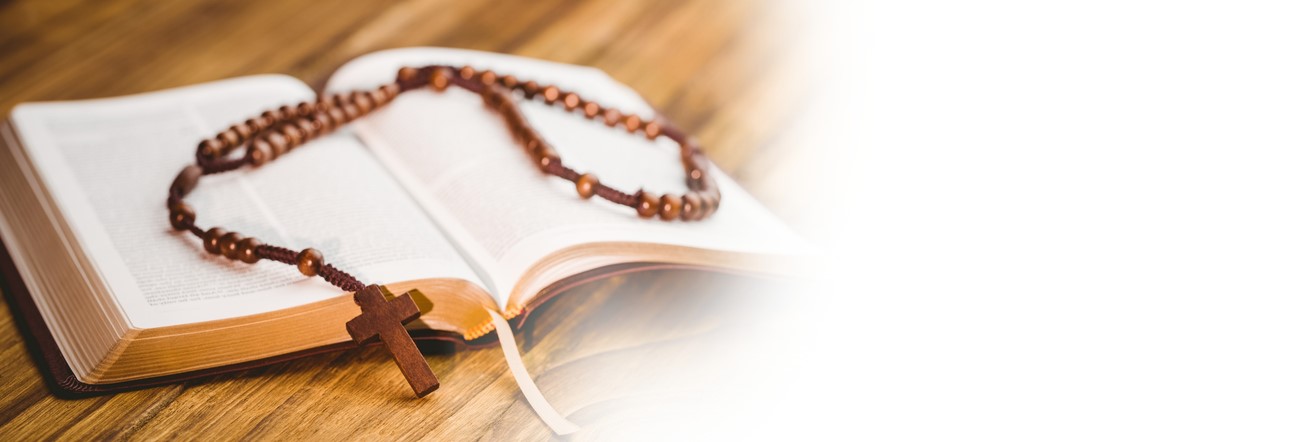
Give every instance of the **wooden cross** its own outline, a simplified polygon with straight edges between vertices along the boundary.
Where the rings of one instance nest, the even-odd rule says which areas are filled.
[[[354,294],[354,299],[361,308],[362,313],[348,322],[346,328],[351,336],[359,345],[372,340],[377,337],[381,339],[418,397],[423,397],[439,387],[439,382],[407,331],[402,325],[419,317],[420,311],[408,292],[387,301],[379,285],[370,285]]]

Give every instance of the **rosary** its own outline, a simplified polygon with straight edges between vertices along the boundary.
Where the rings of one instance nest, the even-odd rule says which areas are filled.
[[[403,67],[398,71],[396,81],[373,90],[321,96],[316,100],[270,110],[240,123],[199,144],[195,163],[184,168],[170,186],[167,202],[171,227],[197,236],[207,252],[251,264],[263,259],[294,265],[306,277],[319,276],[331,284],[351,293],[362,313],[345,324],[351,338],[360,345],[378,338],[384,343],[418,398],[438,389],[439,383],[403,325],[421,315],[409,292],[388,300],[379,284],[365,285],[353,276],[325,262],[322,252],[310,247],[297,252],[217,227],[204,230],[195,225],[196,212],[182,199],[196,187],[200,176],[236,170],[246,165],[261,166],[314,139],[331,132],[391,102],[398,94],[428,85],[440,93],[453,85],[481,95],[486,106],[500,114],[512,135],[542,172],[574,183],[579,197],[586,199],[596,196],[634,209],[641,218],[657,217],[664,221],[699,221],[712,215],[718,208],[720,195],[716,182],[708,175],[708,161],[697,145],[678,129],[662,119],[645,119],[581,98],[578,94],[557,88],[473,68],[436,65],[419,68]],[[605,185],[589,172],[581,174],[564,165],[556,151],[529,124],[514,100],[517,92],[530,101],[538,99],[612,127],[623,126],[631,135],[639,132],[652,142],[663,135],[679,145],[689,191],[682,195],[658,195],[642,190],[629,194]],[[227,156],[239,147],[245,148],[242,156],[231,158]]]

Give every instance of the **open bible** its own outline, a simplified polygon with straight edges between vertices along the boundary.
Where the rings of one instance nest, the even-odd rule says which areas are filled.
[[[0,153],[0,235],[7,256],[2,261],[6,296],[32,336],[39,359],[62,394],[84,394],[170,382],[353,346],[343,324],[360,312],[349,295],[319,279],[307,279],[287,265],[237,263],[205,253],[196,238],[171,230],[163,203],[174,173],[193,161],[194,147],[203,136],[272,107],[314,98],[313,89],[290,76],[260,75],[119,98],[19,105],[3,128],[4,151]],[[336,134],[323,137],[261,168],[207,176],[187,201],[199,209],[199,224],[224,226],[292,249],[312,247],[365,282],[384,284],[396,294],[413,289],[422,316],[408,325],[416,338],[478,343],[495,339],[489,310],[516,322],[555,293],[582,281],[640,269],[673,266],[788,275],[806,252],[802,242],[726,175],[714,169],[723,198],[718,212],[706,221],[685,223],[641,219],[625,207],[579,197],[567,181],[542,174],[514,142],[502,122],[475,94],[454,88],[445,92],[413,91]],[[523,100],[522,111],[575,169],[592,171],[614,187],[680,193],[686,189],[675,145],[618,132],[546,104]],[[368,88],[391,81],[399,66],[463,64],[554,84],[646,118],[656,114],[637,94],[596,69],[495,54],[436,48],[410,48],[373,53],[342,66],[328,82],[328,92]]]

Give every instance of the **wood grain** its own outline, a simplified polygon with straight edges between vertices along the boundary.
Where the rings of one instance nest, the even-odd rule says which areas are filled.
[[[780,4],[744,1],[372,1],[189,2],[33,0],[0,2],[0,108],[7,112],[20,102],[119,96],[259,73],[287,73],[319,87],[337,66],[367,52],[403,46],[445,46],[502,52],[599,67],[640,92],[665,115],[698,137],[716,162],[787,219],[797,216],[787,186],[773,184],[771,176],[785,176],[778,166],[794,159],[795,148],[784,135],[806,89],[800,78],[805,63],[789,36],[798,34]],[[79,400],[54,399],[45,387],[5,304],[0,309],[0,440],[59,438],[238,438],[545,439],[551,435],[523,401],[497,349],[425,356],[441,379],[443,388],[425,399],[412,399],[402,378],[393,374],[389,356],[378,348],[323,355],[208,380]],[[690,387],[744,367],[716,356],[735,340],[736,306],[752,304],[758,287],[749,279],[695,273],[663,272],[624,277],[580,287],[541,309],[521,333],[525,362],[552,403],[585,429],[578,438],[601,436],[645,424],[637,418],[689,395]]]

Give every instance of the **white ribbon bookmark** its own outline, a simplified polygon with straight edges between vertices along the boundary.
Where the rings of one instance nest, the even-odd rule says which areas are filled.
[[[529,404],[541,420],[557,435],[567,435],[577,431],[581,428],[569,421],[552,407],[542,394],[527,371],[517,347],[510,325],[504,318],[494,311],[488,310],[496,330],[507,363],[521,391]]]

